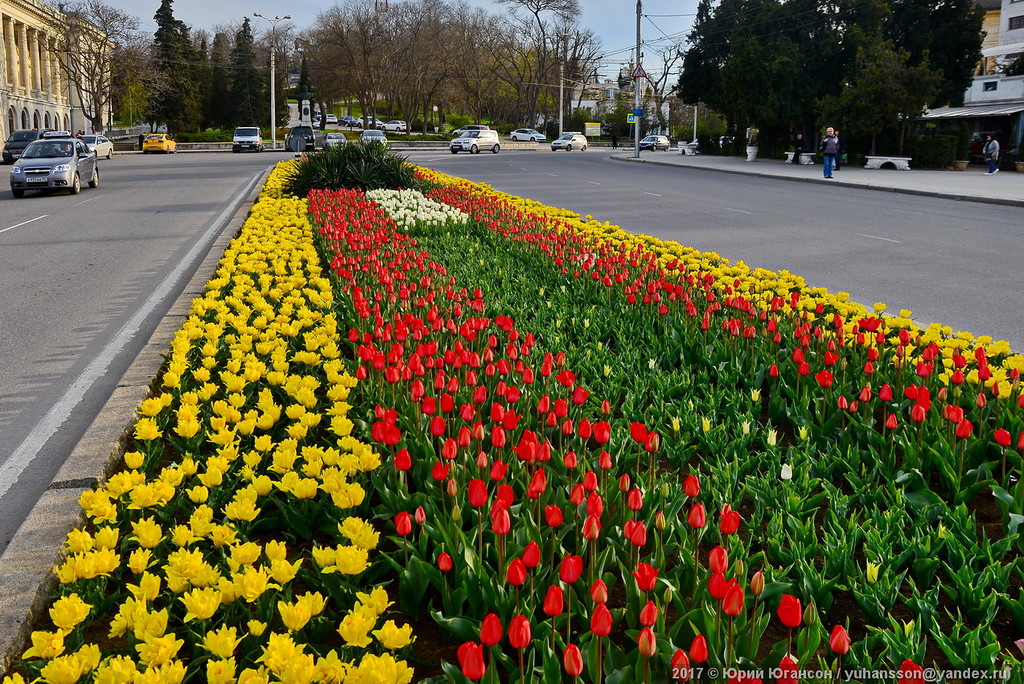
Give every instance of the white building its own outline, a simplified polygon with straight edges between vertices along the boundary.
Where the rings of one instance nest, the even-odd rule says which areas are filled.
[[[13,130],[37,128],[55,128],[72,131],[86,128],[78,97],[62,72],[52,49],[58,42],[53,33],[53,26],[61,20],[62,14],[40,0],[0,0],[0,112],[0,140],[6,140]]]

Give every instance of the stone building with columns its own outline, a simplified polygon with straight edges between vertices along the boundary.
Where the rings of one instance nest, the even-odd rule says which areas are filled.
[[[55,48],[59,43],[54,29],[62,23],[63,15],[41,0],[0,0],[0,132],[0,140],[6,140],[13,131],[22,129],[49,128],[74,131],[87,129],[87,120],[83,117],[80,97],[58,63]]]

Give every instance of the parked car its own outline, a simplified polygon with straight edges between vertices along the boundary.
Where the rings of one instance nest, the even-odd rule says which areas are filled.
[[[545,135],[534,129],[530,128],[523,128],[512,131],[509,138],[513,141],[535,142],[539,143],[546,142],[547,139]]]
[[[492,153],[497,154],[500,150],[500,145],[497,131],[491,130],[470,130],[450,142],[450,150],[452,154],[456,154],[460,151],[468,151],[474,154],[478,153],[484,149],[489,149]]]
[[[364,130],[375,129],[379,129],[383,122],[375,117],[373,116],[366,116],[359,120],[359,124],[363,124]]]
[[[232,152],[237,153],[247,150],[258,152],[264,151],[264,147],[261,135],[261,130],[257,127],[237,127],[233,133],[232,146]]]
[[[151,133],[146,136],[143,142],[142,151],[144,155],[153,152],[162,152],[166,154],[176,153],[176,142],[166,133]]]
[[[452,133],[453,137],[459,137],[465,133],[469,131],[476,130],[488,130],[491,128],[486,125],[467,125],[457,129],[453,130]]]
[[[10,187],[15,198],[22,198],[27,190],[67,189],[72,196],[78,194],[84,179],[92,189],[99,186],[99,172],[96,152],[90,149],[83,140],[75,138],[68,131],[48,131],[44,137],[30,142],[21,152],[10,173]]]
[[[561,149],[568,151],[578,149],[584,152],[587,148],[587,138],[580,133],[576,132],[563,132],[560,137],[552,141],[551,146],[552,152]]]
[[[332,131],[325,134],[324,139],[324,148],[340,147],[347,144],[347,140],[342,132],[338,131]]]
[[[660,150],[668,150],[670,146],[670,141],[666,136],[660,135],[648,135],[640,140],[639,145],[639,150],[651,150],[655,151]]]
[[[360,121],[354,117],[346,115],[339,118],[339,124],[345,125],[349,127],[355,127],[359,125]]]
[[[408,132],[408,125],[405,121],[399,120],[392,120],[385,123],[381,126],[381,129],[388,132]]]
[[[375,143],[387,146],[389,142],[384,132],[376,130],[372,130],[366,129],[360,136],[360,142],[364,144],[370,144]]]
[[[313,151],[319,149],[323,149],[323,132],[310,126],[300,125],[292,128],[287,135],[285,141],[286,149],[295,152],[300,152]]]
[[[111,159],[113,154],[113,142],[104,136],[100,135],[84,135],[80,137],[90,148],[95,151],[98,157],[102,156],[107,159]]]
[[[20,157],[22,152],[30,142],[34,141],[40,138],[42,134],[51,129],[27,129],[23,130],[16,130],[7,139],[2,152],[3,163],[8,164],[12,164]]]
[[[337,116],[331,112],[326,115],[326,124],[338,124],[339,121]]]

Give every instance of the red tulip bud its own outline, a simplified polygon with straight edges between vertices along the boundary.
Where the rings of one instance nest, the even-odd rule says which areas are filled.
[[[691,660],[696,663],[702,663],[706,661],[708,656],[708,651],[706,639],[703,635],[698,634],[692,641],[689,651]]]
[[[438,557],[437,561],[437,565],[439,569],[443,572],[447,572],[451,570],[453,566],[453,562],[451,556],[446,552],[442,552]]]
[[[845,654],[849,651],[851,643],[847,631],[840,625],[836,625],[832,631],[830,638],[829,644],[832,651],[841,655]]]
[[[559,585],[555,584],[548,587],[543,604],[543,612],[550,617],[562,614],[564,607],[564,601],[563,590]]]
[[[608,636],[611,631],[613,620],[610,612],[604,603],[598,603],[593,612],[591,619],[591,632],[597,636]]]
[[[483,653],[483,646],[474,642],[466,642],[459,647],[457,653],[458,658],[463,675],[472,680],[480,680],[484,675],[486,670]]]
[[[531,628],[528,618],[523,615],[515,615],[509,623],[508,632],[508,637],[509,643],[513,648],[520,649],[527,648],[532,640]]]
[[[638,645],[641,655],[645,658],[652,658],[657,652],[657,642],[656,637],[650,627],[644,627],[641,631],[638,637]]]
[[[565,649],[563,657],[563,662],[566,673],[573,677],[577,677],[583,672],[584,664],[582,655],[578,647],[574,644],[569,644]]]
[[[500,642],[503,634],[503,628],[499,618],[495,613],[489,613],[483,620],[480,632],[480,639],[483,644],[490,646],[495,645]]]
[[[654,626],[657,620],[659,611],[656,604],[652,601],[648,601],[642,609],[640,613],[639,618],[641,625],[649,627]]]
[[[797,597],[787,594],[783,594],[777,612],[777,614],[783,624],[790,628],[796,628],[801,624],[802,618],[802,609],[800,601]]]
[[[594,603],[606,603],[608,599],[608,590],[604,581],[600,579],[594,580],[594,582],[590,590],[590,594]]]

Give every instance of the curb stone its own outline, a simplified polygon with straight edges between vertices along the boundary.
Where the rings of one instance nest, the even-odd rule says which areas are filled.
[[[32,628],[44,613],[57,583],[55,568],[64,559],[63,545],[69,532],[87,521],[78,501],[80,495],[108,477],[121,465],[136,418],[136,409],[150,394],[172,340],[188,316],[192,300],[202,295],[228,245],[238,234],[269,174],[268,168],[224,226],[194,273],[121,379],[111,395],[13,537],[0,559],[0,674],[8,671],[29,645]]]

